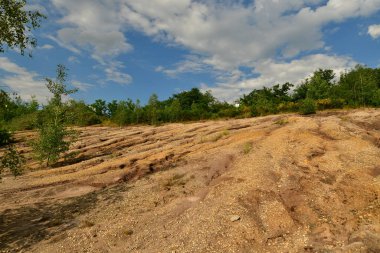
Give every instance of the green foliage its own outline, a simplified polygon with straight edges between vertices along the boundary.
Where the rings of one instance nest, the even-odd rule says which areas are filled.
[[[66,79],[65,67],[61,66],[57,72],[57,82],[47,79],[49,90],[55,95],[42,110],[36,101],[25,102],[16,94],[9,94],[3,91],[0,92],[0,124],[6,125],[9,130],[17,130],[39,128],[44,125],[48,126],[47,122],[51,122],[52,115],[56,115],[56,121],[68,125],[86,126],[100,123],[110,125],[117,125],[121,126],[135,124],[146,124],[157,125],[167,122],[179,122],[195,120],[213,119],[237,117],[242,118],[287,112],[313,113],[317,110],[331,109],[348,107],[352,108],[363,106],[380,106],[380,69],[373,69],[361,66],[357,66],[353,69],[341,75],[339,80],[335,78],[334,71],[327,69],[319,69],[306,79],[292,91],[293,84],[287,83],[256,89],[236,101],[236,105],[220,101],[213,97],[210,92],[204,92],[196,88],[176,94],[163,101],[159,100],[157,95],[153,94],[146,105],[142,106],[138,99],[135,103],[130,99],[120,101],[114,100],[108,103],[104,100],[98,99],[93,103],[88,105],[81,101],[72,100],[67,103],[62,102],[61,96],[75,92],[77,90],[67,90],[65,86],[60,86]],[[58,132],[60,128],[56,128]]]
[[[91,107],[98,116],[106,116],[107,114],[107,108],[106,101],[105,101],[101,99],[97,99],[92,105],[91,103]]]
[[[76,132],[68,130],[61,124],[55,124],[52,122],[46,123],[42,126],[39,127],[39,139],[35,142],[32,143],[32,146],[36,155],[36,157],[40,162],[46,161],[48,166],[58,161],[60,154],[69,150],[70,144],[74,141],[76,136]]]
[[[37,44],[36,39],[32,35],[32,30],[40,26],[40,20],[46,17],[38,11],[27,11],[25,7],[26,7],[26,0],[0,0],[0,52],[4,52],[4,44],[10,48],[19,48],[22,55],[24,55],[25,49],[31,47],[35,47]]]
[[[4,129],[1,129],[0,127],[0,147],[3,146],[8,145],[12,140],[11,134],[8,130]]]
[[[246,142],[245,144],[244,142],[243,149],[243,153],[246,154],[250,153],[252,149],[252,142]]]
[[[69,91],[64,83],[67,77],[66,68],[62,65],[58,65],[57,70],[57,76],[56,81],[46,78],[47,83],[46,86],[53,95],[53,97],[45,108],[41,116],[38,128],[39,132],[39,138],[31,144],[37,157],[41,162],[46,160],[48,165],[57,162],[61,154],[62,153],[68,151],[70,144],[75,140],[75,131],[65,129],[68,122],[67,105],[62,100],[63,95],[71,94],[77,91],[76,89]]]
[[[5,152],[3,156],[0,161],[0,180],[1,178],[2,170],[7,169],[16,177],[22,174],[23,170],[22,166],[23,166],[25,162],[25,158],[17,151],[13,145],[7,145]]]
[[[88,126],[98,124],[102,123],[101,122],[101,118],[89,107],[91,106],[86,105],[84,101],[80,101],[70,100],[66,106],[67,106],[68,117],[67,118],[67,122],[69,125],[84,126]]]
[[[304,115],[315,114],[316,112],[316,104],[314,100],[309,98],[305,98],[301,103],[299,109],[300,114]]]
[[[291,88],[294,84],[286,83],[282,85],[277,84],[270,88],[264,87],[263,89],[257,90],[256,89],[247,95],[245,95],[239,100],[240,104],[244,106],[248,106],[251,108],[251,112],[253,116],[259,116],[271,114],[276,113],[278,108],[281,103],[292,100],[288,93]]]

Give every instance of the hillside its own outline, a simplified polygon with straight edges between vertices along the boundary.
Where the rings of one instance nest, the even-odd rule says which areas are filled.
[[[363,109],[361,110],[324,112],[308,117],[292,114],[233,120],[164,125],[159,127],[137,126],[123,128],[95,127],[79,128],[80,137],[71,149],[73,159],[61,162],[56,168],[38,170],[39,165],[29,159],[27,173],[16,179],[6,174],[0,185],[0,252],[22,251],[33,252],[331,252],[380,252],[380,109]],[[31,157],[27,143],[33,136],[34,132],[18,132],[16,136],[17,146],[25,155]]]

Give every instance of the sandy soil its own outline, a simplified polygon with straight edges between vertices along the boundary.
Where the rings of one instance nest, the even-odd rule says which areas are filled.
[[[164,125],[159,127],[141,126],[121,128],[95,127],[80,128],[80,137],[70,150],[72,158],[61,162],[54,168],[43,169],[29,158],[27,173],[16,179],[6,174],[0,185],[0,252],[244,252],[380,252],[380,110],[367,109],[363,110],[325,112],[309,117],[289,114],[247,119]],[[32,156],[26,143],[35,136],[33,132],[21,132],[16,135],[18,148],[28,157]]]

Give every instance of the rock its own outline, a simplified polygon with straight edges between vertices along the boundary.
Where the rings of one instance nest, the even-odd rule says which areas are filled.
[[[237,215],[234,215],[230,217],[230,221],[233,222],[239,221],[241,218],[241,217]]]

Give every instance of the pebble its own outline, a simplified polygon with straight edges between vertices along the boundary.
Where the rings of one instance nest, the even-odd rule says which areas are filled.
[[[241,217],[237,215],[234,215],[230,217],[230,221],[233,222],[239,221],[241,218]]]

